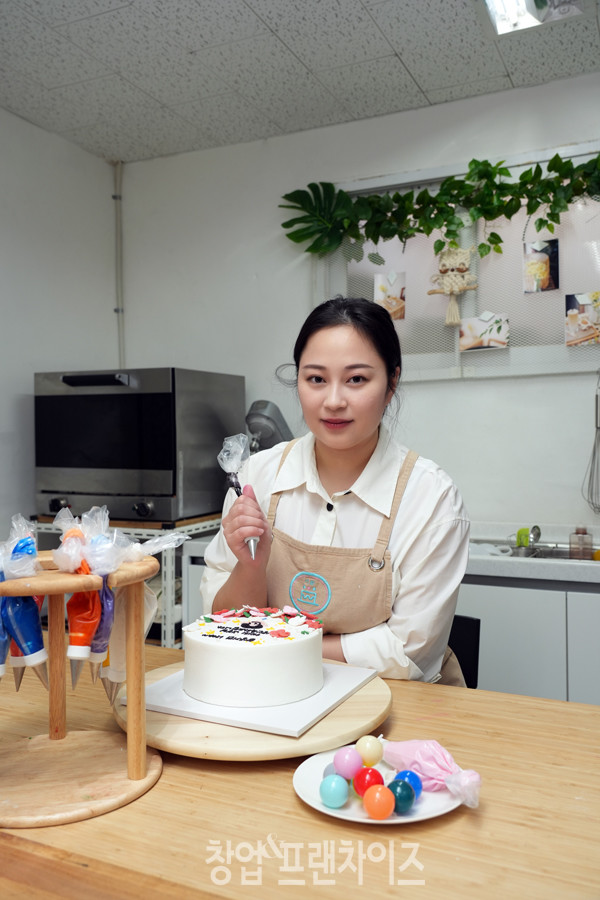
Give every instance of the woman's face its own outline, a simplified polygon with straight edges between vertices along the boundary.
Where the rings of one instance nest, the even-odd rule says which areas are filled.
[[[384,362],[371,342],[349,324],[325,328],[313,334],[307,343],[299,361],[298,376],[298,391],[305,421],[319,443],[334,450],[364,450],[375,446],[382,415],[393,394]]]

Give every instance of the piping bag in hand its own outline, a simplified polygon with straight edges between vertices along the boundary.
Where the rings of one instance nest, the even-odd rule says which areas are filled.
[[[237,495],[241,497],[242,491],[238,476],[242,463],[246,461],[250,455],[249,443],[247,435],[241,433],[224,439],[223,447],[217,458],[219,464],[226,474],[229,486],[233,488]],[[259,537],[249,537],[244,540],[248,546],[252,559],[255,559]]]

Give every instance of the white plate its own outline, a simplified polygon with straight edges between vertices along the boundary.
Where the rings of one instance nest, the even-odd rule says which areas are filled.
[[[388,819],[378,820],[369,817],[363,807],[361,798],[357,797],[351,788],[349,798],[344,807],[337,809],[327,807],[321,802],[319,790],[325,769],[332,763],[336,750],[331,750],[314,755],[304,761],[295,771],[293,778],[293,787],[300,799],[318,811],[334,817],[348,821],[374,825],[399,825],[417,822],[440,816],[457,808],[462,802],[448,791],[430,792],[423,792],[408,813],[400,815],[394,813]],[[382,774],[386,783],[393,777],[395,770],[383,761],[375,766]]]

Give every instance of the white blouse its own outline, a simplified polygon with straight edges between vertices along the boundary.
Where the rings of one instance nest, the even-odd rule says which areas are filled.
[[[469,522],[460,494],[448,475],[432,461],[419,457],[409,480],[392,531],[389,547],[393,572],[393,611],[388,621],[360,632],[341,635],[342,649],[348,664],[375,668],[384,677],[437,682],[455,610],[458,592],[468,560]],[[315,464],[314,437],[310,432],[296,443],[277,474],[285,442],[251,456],[240,472],[240,484],[251,484],[266,515],[272,491],[283,491],[276,513],[276,526],[292,537],[309,544],[343,547],[373,547],[384,515],[389,515],[398,474],[408,449],[396,443],[382,424],[378,444],[368,464],[349,491],[328,496],[320,482]],[[205,552],[206,567],[200,587],[205,611],[210,613],[215,596],[237,562],[220,530]],[[236,498],[230,489],[224,505],[224,516]]]

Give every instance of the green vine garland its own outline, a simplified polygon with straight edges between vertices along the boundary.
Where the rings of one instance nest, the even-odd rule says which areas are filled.
[[[512,176],[502,161],[494,165],[487,161],[471,160],[465,178],[447,177],[433,195],[425,188],[415,196],[414,191],[388,193],[353,197],[328,182],[310,183],[307,190],[299,190],[283,195],[281,207],[299,213],[282,224],[289,239],[298,244],[310,242],[304,251],[322,256],[332,253],[343,244],[351,259],[362,259],[364,241],[378,242],[397,238],[404,244],[416,234],[430,235],[437,229],[443,236],[434,242],[434,253],[458,246],[459,235],[466,222],[482,219],[487,223],[502,218],[511,219],[524,205],[530,218],[541,212],[535,220],[535,231],[547,230],[552,233],[571,202],[581,197],[600,198],[600,155],[576,166],[570,159],[563,159],[557,154],[549,161],[545,175],[539,163],[524,171],[517,181],[508,181]],[[481,258],[492,252],[502,253],[502,237],[496,232],[486,230],[484,238],[477,248]],[[372,263],[383,264],[384,260],[377,252],[368,255]]]

